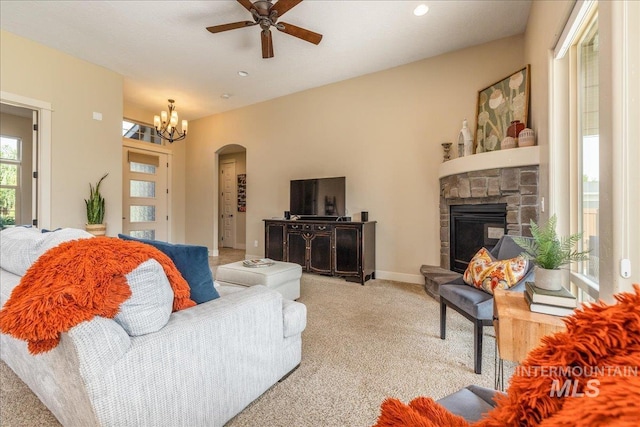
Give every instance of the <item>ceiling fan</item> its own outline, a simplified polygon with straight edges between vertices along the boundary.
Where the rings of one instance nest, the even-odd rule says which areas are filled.
[[[323,35],[296,26],[285,22],[277,22],[278,19],[288,11],[300,3],[303,0],[279,0],[275,3],[269,0],[258,0],[252,3],[251,0],[237,0],[240,4],[252,14],[254,21],[244,21],[213,26],[205,28],[212,33],[217,33],[230,30],[258,25],[262,28],[261,34],[262,54],[262,58],[272,58],[274,55],[272,37],[270,27],[274,27],[280,31],[314,44],[319,44]]]

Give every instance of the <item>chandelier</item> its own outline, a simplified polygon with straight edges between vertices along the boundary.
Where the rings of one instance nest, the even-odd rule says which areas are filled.
[[[188,129],[188,124],[187,120],[182,120],[182,131],[177,130],[178,118],[178,114],[175,108],[173,99],[168,99],[169,104],[168,107],[168,111],[162,111],[160,116],[156,115],[154,117],[154,124],[157,135],[171,143],[182,140],[186,137]]]

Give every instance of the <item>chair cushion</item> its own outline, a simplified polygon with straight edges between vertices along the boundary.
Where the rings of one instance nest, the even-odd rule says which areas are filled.
[[[493,318],[493,296],[483,291],[467,285],[451,284],[441,285],[439,290],[440,297],[451,303],[450,305],[454,306],[473,316],[475,318],[482,320],[489,320]]]
[[[454,414],[462,417],[467,421],[471,423],[478,421],[488,412],[493,409],[493,405],[489,404],[484,398],[474,392],[471,386],[460,390],[437,401],[441,405]]]
[[[171,259],[190,287],[190,298],[198,304],[219,298],[219,294],[214,287],[211,271],[208,262],[208,250],[205,246],[200,246],[180,244],[173,244],[160,241],[134,238],[130,236],[119,234],[118,237],[125,240],[132,240],[148,244],[158,249],[167,255]]]
[[[497,253],[492,253],[498,260],[502,260],[516,257],[520,255],[524,252],[524,249],[517,244],[510,236],[503,236],[500,246],[498,249]]]
[[[488,293],[492,294],[496,288],[503,289],[507,289],[515,285],[525,276],[528,271],[528,260],[521,256],[503,260],[495,260],[486,248],[481,248],[472,259],[469,263],[463,277],[466,284],[471,285]]]

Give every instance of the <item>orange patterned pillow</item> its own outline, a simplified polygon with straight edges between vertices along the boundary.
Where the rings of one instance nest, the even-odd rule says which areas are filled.
[[[463,277],[464,282],[493,295],[494,288],[507,289],[517,284],[526,274],[528,270],[528,260],[521,256],[504,260],[496,260],[485,248],[481,248],[474,256],[468,265]]]

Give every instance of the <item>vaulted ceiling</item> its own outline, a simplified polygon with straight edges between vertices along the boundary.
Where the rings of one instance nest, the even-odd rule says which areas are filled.
[[[289,10],[282,20],[324,35],[318,46],[276,30],[272,30],[275,58],[262,59],[259,25],[213,34],[205,27],[252,19],[251,14],[236,0],[213,1],[0,1],[0,24],[2,29],[112,70],[124,76],[124,101],[151,111],[165,110],[168,98],[174,98],[182,118],[193,119],[241,107],[319,86],[394,67],[463,48],[522,33],[526,28],[531,0],[411,1],[393,1],[306,0]],[[429,6],[429,12],[423,16],[414,16],[413,11],[421,2]],[[249,75],[243,78],[238,71],[246,71]]]

